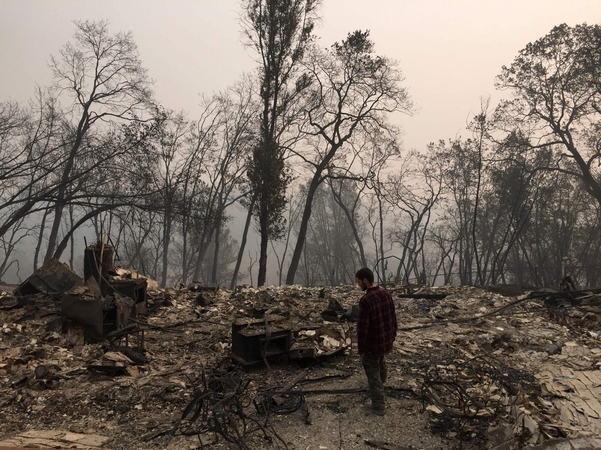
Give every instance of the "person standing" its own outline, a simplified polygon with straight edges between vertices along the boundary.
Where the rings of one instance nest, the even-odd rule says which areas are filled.
[[[384,416],[385,412],[384,384],[387,378],[387,370],[385,355],[391,352],[398,328],[394,302],[391,296],[386,290],[375,284],[373,272],[367,268],[361,268],[355,275],[358,286],[365,292],[359,303],[359,314],[357,324],[358,350],[368,381],[372,405],[366,405],[366,410],[377,415]]]

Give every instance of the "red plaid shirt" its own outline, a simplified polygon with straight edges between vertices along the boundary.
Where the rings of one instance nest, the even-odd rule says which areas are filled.
[[[359,315],[357,324],[358,344],[358,352],[362,355],[366,353],[375,355],[382,356],[391,352],[397,331],[397,321],[394,302],[390,294],[383,288],[377,286],[368,289],[359,302]]]

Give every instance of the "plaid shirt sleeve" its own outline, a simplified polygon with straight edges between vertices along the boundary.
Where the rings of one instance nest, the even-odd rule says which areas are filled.
[[[358,351],[361,356],[365,353],[367,338],[370,326],[370,316],[369,303],[367,298],[366,300],[367,294],[365,294],[361,299],[359,303],[359,314],[357,323]]]
[[[359,305],[359,316],[357,324],[358,346],[358,350],[360,354],[370,353],[371,354],[382,356],[392,351],[393,343],[395,339],[398,327],[394,302],[390,294],[384,289],[378,286],[369,289],[361,299]]]

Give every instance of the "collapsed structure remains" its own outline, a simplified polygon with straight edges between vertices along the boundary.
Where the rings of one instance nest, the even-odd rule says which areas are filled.
[[[526,291],[509,285],[482,289],[467,287],[387,286],[395,300],[400,328],[390,360],[387,415],[382,419],[365,416],[361,407],[368,395],[353,335],[360,291],[352,286],[309,288],[293,286],[256,289],[242,285],[234,291],[200,283],[163,289],[135,272],[113,267],[111,247],[89,246],[85,252],[84,280],[56,260],[50,261],[17,288],[0,287],[0,447],[89,448],[221,448],[356,449],[369,447],[387,449],[601,449],[601,347],[600,342],[601,290]]]

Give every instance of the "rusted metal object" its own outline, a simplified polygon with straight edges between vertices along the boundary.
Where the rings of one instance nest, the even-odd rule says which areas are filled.
[[[135,324],[130,324],[121,329],[113,331],[107,334],[106,338],[111,346],[114,349],[122,352],[137,364],[144,364],[147,362],[142,353],[144,350],[144,330],[134,323]]]
[[[84,280],[70,270],[68,266],[55,259],[51,259],[35,272],[26,280],[14,290],[14,294],[18,296],[25,296],[39,293],[48,294],[57,294],[71,290],[75,287],[84,285]]]
[[[84,254],[84,275],[86,279],[92,278],[96,280],[103,296],[109,296],[117,293],[123,296],[131,298],[134,303],[132,312],[134,317],[140,314],[146,314],[147,310],[147,297],[146,292],[147,286],[147,282],[146,278],[140,277],[132,277],[132,273],[114,267],[113,259],[114,255],[114,248],[109,245],[100,243],[86,247]]]
[[[114,306],[115,316],[114,327],[116,330],[120,330],[124,328],[129,324],[130,316],[132,315],[134,304],[134,300],[130,298],[123,296],[119,295],[115,295]]]
[[[61,315],[63,323],[62,328],[63,333],[67,332],[70,326],[76,325],[82,327],[84,331],[84,337],[87,343],[102,342],[104,333],[104,307],[102,299],[93,297],[65,294],[61,294]]]
[[[133,300],[132,311],[134,317],[146,314],[147,310],[147,298],[146,291],[147,283],[145,278],[139,278],[125,279],[113,277],[109,277],[109,282],[108,289],[105,290],[107,296],[116,292]]]
[[[232,323],[232,358],[244,365],[254,364],[265,360],[272,357],[286,355],[290,349],[291,331],[281,326],[277,326],[271,323],[269,319],[261,320],[243,320]]]
[[[302,380],[307,376],[308,372],[305,370],[298,374],[289,382],[282,388],[279,394],[273,395],[272,399],[277,405],[281,405],[284,401],[282,395],[286,393],[292,389],[296,384]]]
[[[146,278],[132,276],[131,272],[113,268],[114,247],[103,244],[98,244],[86,247],[84,255],[84,267],[85,281],[70,270],[68,266],[54,259],[47,262],[14,291],[18,297],[36,294],[53,295],[59,301],[63,334],[68,332],[73,326],[82,328],[85,341],[90,343],[101,342],[109,332],[126,328],[130,324],[130,319],[147,313]],[[143,337],[136,340],[136,350],[143,348]],[[128,334],[140,334],[131,332]]]
[[[315,348],[311,346],[298,346],[294,345],[289,351],[289,358],[293,360],[298,359],[304,359],[306,358],[311,359],[316,357],[317,353]]]
[[[95,244],[87,247],[84,251],[84,278],[87,279],[91,276],[97,280],[101,280],[103,275],[106,277],[109,272],[113,270],[114,266],[113,265],[114,249],[112,246],[104,244]],[[99,285],[106,284],[99,281]]]

